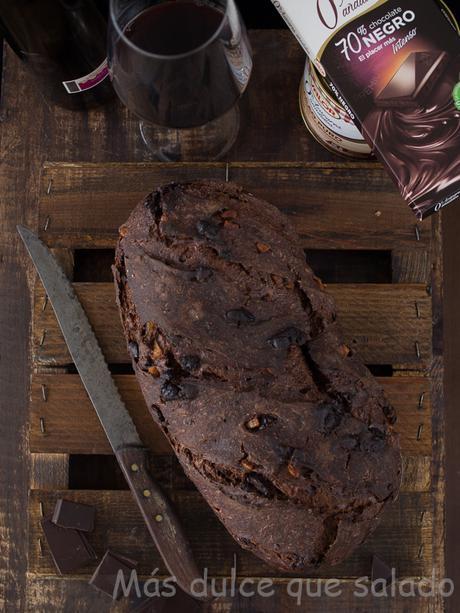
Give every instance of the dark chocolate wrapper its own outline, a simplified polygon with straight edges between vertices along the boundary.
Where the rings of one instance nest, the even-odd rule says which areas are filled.
[[[423,219],[460,197],[460,84],[460,38],[433,1],[390,0],[360,16],[339,30],[325,47],[321,60],[332,86],[352,109],[367,141],[387,168],[402,195],[419,219]],[[376,33],[375,23],[394,24],[396,18],[400,25],[392,37],[387,37],[379,44],[371,45],[359,55],[343,46],[351,39],[356,47],[356,32],[363,38]]]

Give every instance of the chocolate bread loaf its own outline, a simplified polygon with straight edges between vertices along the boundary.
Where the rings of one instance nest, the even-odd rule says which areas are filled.
[[[169,439],[185,471],[234,538],[247,549],[278,568],[297,571],[341,561],[375,528],[382,509],[398,495],[401,471],[399,444],[392,428],[396,417],[382,390],[356,354],[342,342],[333,301],[305,262],[304,252],[288,219],[276,208],[233,184],[206,181],[164,186],[145,198],[121,229],[114,272],[123,325],[136,373],[152,416]]]

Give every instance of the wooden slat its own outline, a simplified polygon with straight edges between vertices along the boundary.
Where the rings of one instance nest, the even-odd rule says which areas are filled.
[[[431,238],[431,221],[427,221],[420,225],[403,202],[383,169],[374,163],[322,162],[265,164],[264,163],[230,163],[229,171],[231,180],[239,183],[249,190],[277,205],[292,218],[306,248],[331,249],[395,249],[426,250]],[[135,205],[152,189],[166,182],[209,178],[225,180],[225,163],[189,164],[55,164],[46,164],[43,170],[39,208],[41,236],[50,246],[81,247],[114,247],[118,227],[124,223]],[[421,226],[419,241],[415,234],[415,225]]]
[[[297,592],[299,585],[296,579],[289,593],[288,582],[275,580],[273,582],[273,594],[269,597],[257,594],[249,598],[238,595],[231,597],[219,598],[205,605],[200,605],[200,613],[252,613],[269,611],[292,613],[298,611],[302,613],[395,613],[433,613],[432,599],[418,595],[410,598],[401,594],[398,588],[394,597],[373,596],[369,588],[367,596],[359,597],[354,593],[363,594],[356,586],[355,580],[342,580],[334,590],[336,594],[340,591],[340,596],[332,598],[325,596],[326,583],[322,580],[307,579],[310,597],[307,591],[307,585],[303,583],[299,606],[297,606]],[[60,613],[74,613],[79,610],[88,613],[132,613],[132,605],[126,598],[112,604],[107,596],[90,588],[85,580],[76,578],[66,582],[54,577],[28,576],[28,598],[26,613],[44,613],[50,610],[48,603],[53,602],[54,610]],[[152,613],[162,608],[155,598],[151,598]],[[414,584],[418,586],[418,581],[414,577]],[[247,585],[247,590],[251,590],[252,585]],[[177,613],[184,613],[178,608]],[[323,594],[318,598],[316,594]],[[268,589],[265,593],[272,591]]]
[[[69,457],[65,450],[60,453],[31,453],[30,488],[35,489],[49,490],[64,489],[68,488],[69,467],[68,465]]]
[[[424,285],[390,285],[380,284],[372,285],[362,284],[356,285],[339,284],[328,286],[328,291],[336,298],[339,318],[348,344],[358,351],[366,364],[389,364],[421,370],[428,368],[431,357],[431,300]],[[108,363],[125,363],[129,361],[115,300],[115,290],[111,283],[78,283],[74,286],[92,324]],[[43,287],[37,282],[34,304],[33,335],[33,358],[36,365],[62,365],[70,363],[71,359],[51,306],[44,308],[45,298]],[[416,357],[416,342],[419,349],[420,358]]]
[[[139,561],[141,574],[149,574],[157,566],[162,574],[167,572],[157,553],[130,492],[120,491],[59,491],[55,492],[31,491],[29,531],[30,538],[29,559],[29,572],[40,574],[55,574],[55,568],[45,544],[43,557],[40,553],[39,539],[43,537],[40,525],[40,501],[47,516],[52,512],[56,500],[61,497],[94,505],[98,511],[95,532],[90,535],[91,542],[100,557],[108,547]],[[431,535],[432,525],[431,498],[428,493],[402,494],[398,501],[385,510],[381,524],[374,534],[347,560],[338,566],[321,569],[320,576],[343,578],[363,576],[369,574],[370,560],[373,553],[379,556],[391,566],[395,567],[398,576],[422,576],[431,572]],[[226,531],[197,492],[174,491],[171,495],[190,541],[199,566],[208,568],[211,575],[228,575],[233,563],[233,555],[237,554],[239,576],[284,576],[251,554],[242,550]],[[84,575],[92,572],[93,566],[81,571]],[[318,572],[313,572],[310,576],[317,576]]]
[[[344,332],[346,341],[356,348],[367,364],[391,364],[395,367],[421,369],[429,365],[431,358],[431,300],[424,285],[407,285],[403,284],[387,285],[357,285],[340,284],[328,286],[328,290],[334,296],[338,311],[338,317]]]
[[[422,283],[428,286],[431,281],[431,257],[430,250],[396,249],[391,253],[392,261],[392,279],[393,283]],[[431,228],[428,227],[418,231],[423,231],[429,234]]]
[[[31,420],[29,441],[31,450],[37,452],[49,452],[66,451],[71,454],[105,454],[113,453],[99,421],[78,375],[49,375],[36,374],[32,377],[30,416]],[[167,441],[161,432],[155,425],[149,414],[138,384],[134,375],[116,375],[115,379],[118,389],[130,412],[144,443],[157,454],[170,453],[171,449]],[[45,419],[46,433],[41,433],[40,418]],[[42,385],[45,386],[47,401],[43,400]]]
[[[104,454],[111,453],[111,449],[94,410],[78,375],[55,375],[38,373],[33,376],[31,388],[31,410],[30,447],[32,451],[45,453],[96,454]],[[422,377],[387,377],[379,379],[398,415],[397,429],[400,434],[403,452],[407,455],[416,455],[425,456],[431,454],[431,406],[429,390],[429,380]],[[138,384],[134,375],[115,375],[115,382],[134,420],[144,442],[156,453],[161,454],[171,452],[169,445],[164,437],[155,425],[148,411]],[[45,435],[41,431],[40,418],[44,419],[46,426]],[[424,394],[423,410],[419,409],[419,398]],[[45,390],[46,402],[43,396],[43,385]]]

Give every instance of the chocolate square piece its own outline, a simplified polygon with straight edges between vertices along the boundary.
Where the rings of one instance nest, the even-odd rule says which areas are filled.
[[[137,562],[129,559],[122,555],[109,550],[105,554],[89,582],[95,588],[109,595],[115,600],[119,599],[124,595],[121,586],[114,595],[119,570],[123,573],[125,585],[129,584],[131,573],[137,566]]]
[[[94,530],[95,508],[89,505],[78,503],[60,498],[56,503],[52,519],[53,522],[57,525],[64,528],[71,528],[86,532],[90,532]]]
[[[424,102],[438,80],[448,62],[449,55],[445,52],[414,52],[409,54],[388,83],[376,96],[375,101],[378,106],[388,108],[407,108],[419,106]]]
[[[371,575],[372,583],[379,580],[385,582],[386,586],[389,586],[392,582],[392,569],[384,562],[374,554],[372,562],[372,577]]]
[[[54,524],[50,518],[45,518],[41,523],[49,548],[55,564],[58,570],[61,574],[71,572],[81,568],[96,558],[94,551],[88,542],[84,534],[76,530],[63,528]]]

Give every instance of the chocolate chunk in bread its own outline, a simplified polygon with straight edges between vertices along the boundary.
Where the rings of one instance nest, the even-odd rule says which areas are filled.
[[[324,563],[335,564],[347,557],[376,526],[382,509],[397,496],[401,477],[401,464],[398,440],[392,427],[396,417],[380,386],[355,353],[344,346],[333,301],[306,263],[304,252],[289,220],[276,208],[233,184],[206,181],[163,186],[140,203],[124,226],[118,243],[114,273],[122,322],[136,374],[153,417],[169,439],[183,467],[228,530],[240,544],[279,569],[304,571]]]

